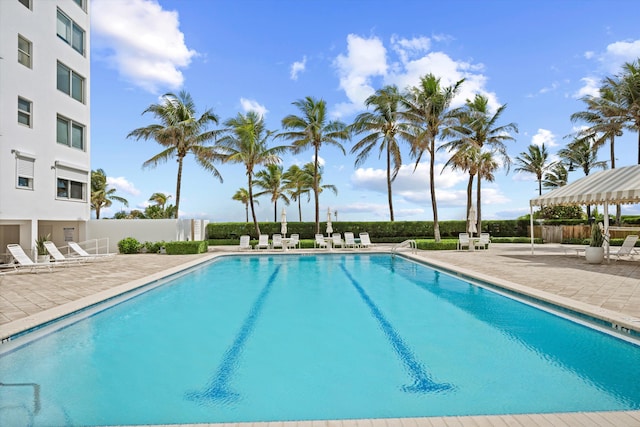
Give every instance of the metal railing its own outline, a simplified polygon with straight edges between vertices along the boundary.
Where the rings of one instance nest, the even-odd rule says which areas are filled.
[[[415,240],[408,239],[396,245],[391,248],[391,252],[393,253],[397,252],[401,249],[406,248],[410,249],[412,253],[416,253],[417,249],[417,244]]]

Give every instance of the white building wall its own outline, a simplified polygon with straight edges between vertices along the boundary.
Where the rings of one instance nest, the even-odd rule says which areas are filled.
[[[20,0],[0,0],[0,226],[20,225],[19,242],[0,239],[0,254],[8,243],[18,243],[29,249],[39,233],[39,221],[50,221],[57,233],[70,221],[83,226],[90,217],[90,36],[89,2],[84,0],[84,10],[74,0],[31,0],[31,8],[26,8]],[[84,78],[84,102],[80,102],[57,89],[57,68],[58,60]],[[55,166],[65,165],[74,168],[65,170],[75,178],[86,180],[83,200],[63,200],[57,196],[57,175],[61,170]],[[84,150],[56,143],[57,114],[84,126]],[[84,54],[79,53],[57,35],[57,14],[58,8],[84,30]],[[33,187],[29,189],[17,187],[17,157],[34,159]],[[31,69],[18,62],[18,34],[31,42]],[[26,126],[18,122],[18,96],[31,102],[31,126]],[[12,236],[10,240],[15,240],[14,232],[0,234]]]

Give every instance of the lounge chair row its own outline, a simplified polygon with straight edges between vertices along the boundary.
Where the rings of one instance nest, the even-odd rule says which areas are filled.
[[[341,233],[333,233],[331,237],[325,237],[321,234],[315,234],[314,248],[338,248],[355,248],[359,247],[366,248],[373,246],[370,240],[369,234],[365,232],[359,234],[359,238],[355,237],[353,232],[345,232],[343,241]],[[254,249],[291,249],[300,248],[299,234],[292,234],[289,238],[285,238],[280,234],[273,234],[270,242],[269,236],[265,234],[260,235],[257,243],[252,247],[250,243],[251,238],[247,235],[240,236],[239,250]]]
[[[15,271],[25,271],[36,272],[45,269],[50,271],[57,265],[67,266],[72,265],[77,265],[89,261],[111,258],[114,254],[90,254],[83,249],[80,245],[74,242],[68,242],[68,246],[72,254],[65,256],[52,241],[45,241],[44,246],[51,258],[51,262],[39,262],[33,261],[19,244],[10,244],[6,246],[13,259],[11,263],[2,265],[2,267],[13,269]]]

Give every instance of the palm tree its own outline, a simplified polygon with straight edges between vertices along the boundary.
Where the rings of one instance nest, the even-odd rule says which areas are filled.
[[[605,169],[607,166],[607,161],[598,161],[598,150],[600,146],[597,142],[597,137],[593,136],[575,138],[573,142],[569,143],[567,147],[558,152],[559,157],[572,165],[579,166],[587,177],[593,168]],[[590,206],[587,204],[587,218],[591,216]]]
[[[292,165],[287,170],[282,177],[284,181],[287,192],[291,200],[298,202],[299,220],[302,223],[301,197],[306,194],[307,196],[307,201],[311,200],[309,194],[313,187],[313,175],[308,173],[296,165]]]
[[[442,147],[454,152],[458,150],[467,150],[470,145],[478,147],[483,154],[483,147],[488,147],[492,157],[497,154],[508,171],[512,162],[507,152],[506,142],[516,140],[511,134],[518,132],[517,125],[512,122],[505,125],[497,125],[507,106],[503,104],[492,114],[489,107],[488,97],[477,94],[473,100],[467,100],[464,106],[453,113],[456,122],[444,131],[445,135],[454,138]],[[481,180],[484,174],[477,174],[476,202],[477,214],[477,227],[481,230],[482,222]]]
[[[386,159],[386,171],[387,187],[390,221],[394,221],[394,217],[392,197],[392,183],[396,178],[402,164],[401,152],[398,143],[398,138],[404,139],[408,141],[412,138],[408,123],[402,122],[402,114],[399,109],[402,97],[396,86],[386,86],[367,98],[364,104],[368,107],[374,106],[373,112],[366,112],[358,115],[350,128],[356,134],[367,133],[364,137],[351,148],[351,154],[358,153],[355,163],[356,168],[364,163],[374,148],[378,147],[380,157],[384,152]]]
[[[324,168],[323,167],[319,167],[317,172],[318,192],[320,194],[325,190],[330,190],[336,195],[338,194],[338,190],[336,186],[331,184],[322,184],[322,180]],[[303,170],[308,176],[312,176],[315,169],[315,165],[312,161],[303,165]]]
[[[246,221],[248,224],[249,220],[249,194],[248,190],[243,187],[242,186],[232,197],[233,200],[240,201],[245,207]],[[255,205],[260,203],[256,200],[254,200]]]
[[[612,78],[605,79],[605,87],[618,94],[622,103],[626,128],[638,133],[638,164],[640,164],[640,59],[634,62],[629,62],[622,65],[622,73]]]
[[[257,236],[261,234],[254,207],[253,182],[254,168],[259,165],[277,164],[281,161],[279,154],[283,153],[290,148],[286,146],[267,147],[267,143],[273,132],[266,129],[263,117],[252,110],[245,114],[238,113],[236,117],[227,120],[224,124],[225,128],[222,132],[222,136],[219,140],[219,148],[224,162],[233,163],[240,163],[244,165],[248,182],[248,199]]]
[[[157,193],[153,193],[149,200],[150,201],[156,203],[164,212],[166,204],[169,198],[173,196],[162,193],[156,192]]]
[[[446,163],[444,167],[449,167],[453,170],[459,170],[468,172],[469,176],[467,186],[466,216],[467,220],[467,231],[469,228],[469,216],[472,204],[473,180],[478,171],[480,155],[480,149],[474,144],[467,144],[469,145],[462,146],[454,153]]]
[[[189,153],[193,154],[198,164],[211,173],[221,182],[223,181],[220,174],[213,164],[213,162],[220,159],[216,152],[215,147],[207,144],[215,137],[215,132],[207,130],[209,124],[218,124],[218,118],[209,108],[200,117],[196,117],[196,108],[192,98],[186,91],[182,91],[177,95],[170,93],[163,95],[161,103],[150,105],[142,114],[150,112],[159,120],[161,124],[154,124],[131,131],[127,137],[146,140],[153,139],[165,149],[143,163],[143,167],[156,167],[159,163],[163,163],[177,156],[178,168],[176,190],[176,218],[178,217],[183,165],[184,159]]]
[[[564,186],[568,183],[568,171],[565,166],[564,162],[556,162],[552,168],[544,175],[544,179],[541,185],[545,188],[555,189]]]
[[[103,169],[98,169],[96,170],[92,170],[91,175],[91,209],[96,211],[96,219],[100,219],[100,212],[103,207],[109,208],[115,200],[128,207],[128,201],[124,198],[118,196],[114,194],[117,190],[114,188],[109,189],[108,187],[106,174]]]
[[[534,144],[528,146],[528,152],[522,152],[516,159],[517,164],[519,165],[515,170],[534,174],[538,182],[539,195],[542,195],[542,181],[543,175],[553,167],[555,163],[548,163],[548,159],[549,155],[544,144],[540,146]]]
[[[271,200],[274,204],[274,222],[277,222],[277,200],[282,199],[287,205],[291,202],[285,193],[286,188],[283,179],[283,167],[275,164],[269,164],[266,168],[256,173],[255,176],[254,184],[264,189],[264,190],[254,195],[257,197],[268,194],[271,195]]]
[[[285,131],[277,136],[292,141],[293,152],[298,153],[311,146],[314,151],[314,160],[313,187],[315,206],[315,213],[316,233],[319,233],[319,168],[319,151],[323,144],[333,145],[341,150],[345,155],[345,150],[339,141],[345,141],[349,139],[349,131],[346,125],[339,121],[329,121],[325,100],[317,100],[312,97],[308,96],[306,98],[298,100],[293,103],[301,112],[301,116],[289,115],[282,119],[282,126]]]
[[[419,164],[426,151],[430,158],[429,171],[429,182],[434,221],[434,236],[437,243],[441,240],[440,235],[435,188],[435,163],[436,141],[440,136],[441,130],[447,126],[451,119],[449,108],[451,102],[457,93],[464,79],[459,81],[448,87],[441,87],[440,79],[431,74],[422,77],[417,87],[411,87],[400,102],[406,110],[403,114],[406,120],[413,125],[411,144],[411,154],[416,160],[414,171]]]

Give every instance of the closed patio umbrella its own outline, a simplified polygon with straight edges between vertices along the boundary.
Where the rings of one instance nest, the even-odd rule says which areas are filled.
[[[330,208],[328,208],[327,213],[327,221],[326,232],[329,238],[331,235],[332,232],[333,234],[333,230],[331,220],[331,213]]]
[[[282,232],[283,236],[286,236],[287,230],[287,225],[286,212],[285,208],[283,208],[281,216],[281,234]]]
[[[468,216],[468,231],[472,238],[474,233],[477,233],[477,216],[476,209],[474,205],[473,204],[470,208]]]

